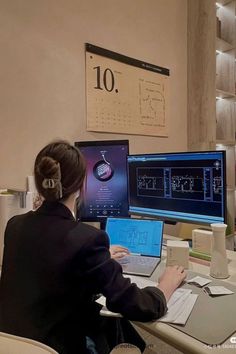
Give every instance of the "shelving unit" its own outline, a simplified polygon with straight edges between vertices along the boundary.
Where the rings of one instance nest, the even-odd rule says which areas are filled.
[[[216,38],[216,121],[216,148],[226,150],[227,166],[227,210],[228,218],[227,222],[228,226],[228,234],[234,234],[235,222],[235,122],[236,118],[235,103],[235,53],[236,35],[235,12],[236,4],[235,0],[229,1],[219,1],[216,5],[216,13],[221,25],[220,38]],[[229,248],[233,248],[232,244]]]
[[[234,93],[225,91],[218,89],[216,89],[216,99],[220,98],[224,99],[225,98],[230,98],[235,99],[236,97],[236,95]]]
[[[227,247],[232,250],[234,246],[235,202],[235,132],[236,108],[235,101],[236,97],[235,86],[236,69],[235,64],[236,32],[236,22],[235,18],[236,12],[236,0],[220,0],[216,2],[213,0],[188,0],[188,150],[210,150],[215,149],[222,150],[226,150],[227,198],[227,222],[228,226],[227,233]]]

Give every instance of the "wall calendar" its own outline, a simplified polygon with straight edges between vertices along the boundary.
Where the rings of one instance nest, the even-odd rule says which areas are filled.
[[[87,130],[90,131],[157,136],[168,137],[169,86],[169,70],[161,67],[128,57],[90,44],[86,44],[86,82],[87,116]]]

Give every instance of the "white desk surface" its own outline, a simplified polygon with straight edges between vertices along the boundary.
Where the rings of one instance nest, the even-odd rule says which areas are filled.
[[[169,325],[164,323],[158,322],[151,322],[147,323],[135,322],[135,324],[144,329],[148,332],[155,336],[156,336],[177,349],[187,354],[211,354],[215,353],[220,354],[231,354],[236,353],[236,343],[231,343],[230,338],[224,343],[216,347],[209,347],[205,344],[191,337]],[[230,277],[224,281],[226,281],[236,285],[236,252],[231,251],[227,251],[227,256],[229,263],[229,269]],[[197,272],[209,276],[209,266],[193,262],[190,262],[189,269],[191,271]],[[166,259],[165,251],[163,251],[163,259],[161,263],[153,274],[151,280],[157,281],[160,274],[164,271]],[[236,342],[236,332],[231,338],[234,337]],[[204,316],[208,315],[205,312],[203,315]]]

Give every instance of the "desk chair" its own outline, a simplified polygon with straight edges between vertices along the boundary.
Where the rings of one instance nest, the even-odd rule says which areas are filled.
[[[44,344],[41,343],[34,340],[9,334],[0,332],[0,354],[59,354],[58,352]],[[118,345],[109,353],[112,354],[141,354],[141,351],[136,347],[132,345],[127,343],[122,344]]]
[[[29,339],[9,334],[1,332],[0,333],[0,353],[3,354],[58,354],[56,351],[49,347],[48,346],[36,341]]]
[[[122,343],[113,348],[113,350],[109,353],[112,354],[141,354],[141,353],[140,349],[133,345],[128,343]]]

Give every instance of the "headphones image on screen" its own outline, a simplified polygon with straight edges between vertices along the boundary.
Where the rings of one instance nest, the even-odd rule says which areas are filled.
[[[93,173],[96,179],[97,179],[100,181],[107,181],[111,179],[114,173],[114,171],[112,167],[110,162],[106,160],[105,155],[106,151],[101,151],[102,159],[97,162],[96,163],[93,168]]]

